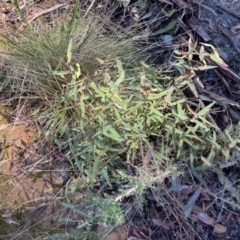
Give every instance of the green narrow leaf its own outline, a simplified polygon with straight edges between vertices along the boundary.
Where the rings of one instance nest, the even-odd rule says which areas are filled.
[[[97,172],[99,165],[99,160],[95,153],[93,153],[94,157],[94,162],[91,174],[91,183],[94,184],[97,179],[97,175],[98,171]]]
[[[105,61],[101,59],[97,58],[95,59],[102,65],[106,64],[105,63]]]
[[[177,104],[178,115],[177,113],[177,115],[180,119],[184,121],[188,119],[188,118],[185,113],[185,112],[182,107],[182,105],[179,101]]]
[[[77,79],[81,76],[81,68],[79,64],[80,63],[76,63],[77,70],[75,72]]]
[[[96,0],[89,1],[91,2],[90,6],[86,9],[88,10],[85,10],[85,14],[84,14],[83,18],[86,18],[89,12],[94,5],[95,1]]]
[[[208,47],[209,47],[214,51],[212,52],[215,52],[210,54],[210,58],[217,63],[221,64],[225,66],[227,66],[227,65],[221,58],[218,53],[218,52],[214,46],[210,44],[202,43],[201,44]]]
[[[105,180],[109,186],[112,186],[110,182],[110,181],[107,170],[105,169],[102,170],[102,175]]]
[[[212,164],[209,160],[202,156],[201,157],[202,162],[203,161],[205,166],[210,167],[212,166]]]
[[[29,25],[27,20],[22,12],[21,7],[19,5],[18,0],[14,0],[14,5],[17,11],[21,18],[27,26],[28,25]]]
[[[66,199],[68,199],[69,187],[69,185],[71,181],[70,179],[69,182],[68,180],[65,186],[65,191],[64,189]]]
[[[197,91],[195,86],[192,82],[188,82],[187,84],[196,98],[198,98],[198,91]]]
[[[40,111],[40,108],[38,108],[34,110],[31,114],[33,116],[38,115]]]
[[[119,74],[123,71],[122,62],[121,61],[117,59],[116,61]]]
[[[114,84],[115,84],[115,86],[119,87],[120,83],[124,81],[125,78],[125,74],[124,69],[120,74],[118,79],[117,80]]]
[[[178,10],[173,10],[169,12],[167,12],[163,9],[160,11],[167,17],[171,17],[173,14],[174,13]]]
[[[186,138],[182,138],[184,139],[182,140],[194,149],[195,149],[199,146],[195,144],[194,146],[193,143]]]
[[[168,94],[169,90],[170,89],[166,90],[157,94],[152,94],[154,93],[149,94],[148,99],[148,100],[152,100],[159,99]]]
[[[140,61],[140,64],[146,68],[150,70],[152,68],[144,62],[142,61]]]
[[[142,17],[139,19],[142,20],[148,18],[152,16],[152,12],[149,12]]]
[[[70,39],[67,51],[67,63],[68,65],[71,61],[72,57],[72,39]]]
[[[114,110],[116,119],[119,121],[122,121],[122,118],[118,109],[116,107]]]
[[[213,66],[205,65],[204,66],[200,66],[195,68],[197,70],[201,70],[202,71],[206,70],[213,69],[217,68],[217,66]]]
[[[204,128],[206,131],[209,131],[209,128],[201,122],[195,119],[194,119],[190,121],[193,122],[196,124],[193,130],[193,132],[197,132],[197,131],[199,127],[203,129],[201,130],[202,132]]]
[[[226,65],[226,63],[220,58],[218,54],[216,54],[218,52],[214,52],[216,53],[214,54],[210,54],[210,58],[215,62],[223,65]]]
[[[72,16],[71,20],[70,21],[68,26],[68,30],[71,31],[74,23],[76,19],[78,12],[80,4],[80,0],[76,0],[76,2]]]
[[[204,116],[206,113],[207,115],[207,113],[215,103],[216,102],[214,102],[210,104],[197,113],[198,116]]]
[[[174,28],[177,22],[177,20],[174,20],[170,22],[166,27],[159,30],[153,33],[153,37],[154,36],[161,34],[162,34],[171,30]]]
[[[111,125],[107,125],[103,130],[103,135],[105,135],[105,136],[110,138],[119,142],[122,142],[124,140],[118,133]]]
[[[206,126],[211,126],[211,127],[216,129],[216,126],[212,124],[212,123],[205,119],[205,117],[203,117],[199,116],[199,118],[202,122],[206,124]]]
[[[106,95],[106,94],[98,88],[94,82],[91,82],[90,86],[94,89],[92,90],[96,90],[94,91],[100,95],[98,96],[101,96],[104,100]]]
[[[117,87],[119,86],[122,81],[123,83],[123,81],[125,78],[125,73],[122,66],[122,62],[119,60],[115,61],[117,62],[117,66],[119,74],[119,78],[115,81],[114,85]]]
[[[202,188],[199,188],[190,198],[188,201],[188,202],[184,209],[184,213],[185,217],[189,217],[190,216],[195,203],[201,192]]]
[[[69,74],[69,72],[63,71],[53,71],[53,74],[56,75],[63,76]]]
[[[206,189],[208,189],[208,186],[207,185],[200,174],[199,175],[195,169],[194,162],[195,152],[191,147],[190,149],[190,165],[191,173],[203,184]]]
[[[183,139],[181,138],[178,145],[177,158],[179,158],[183,147],[183,143],[184,143]]]
[[[140,9],[138,10],[144,10],[146,7],[147,6],[147,2],[143,0],[144,1],[140,1],[137,3],[137,7]],[[124,0],[122,1],[127,1],[125,0]]]
[[[86,113],[85,109],[85,105],[84,100],[81,96],[80,98],[80,102],[81,114],[82,117],[85,118],[85,111]]]
[[[73,92],[71,94],[73,95],[73,99],[76,103],[79,99],[79,96],[77,87],[75,85],[71,91]]]
[[[177,146],[177,141],[176,136],[175,127],[172,127],[172,132],[173,142],[175,149]]]
[[[72,205],[74,204],[66,203],[61,203],[63,207],[72,209],[74,212],[78,213],[83,216],[87,218],[87,220],[90,216],[86,213],[78,209],[77,206]]]

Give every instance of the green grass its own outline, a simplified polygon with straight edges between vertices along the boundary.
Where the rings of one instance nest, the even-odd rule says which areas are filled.
[[[68,183],[65,190],[67,200],[63,204],[85,218],[85,222],[79,222],[79,229],[82,229],[82,234],[91,234],[92,226],[103,224],[106,228],[106,233],[113,226],[124,223],[120,205],[121,200],[130,195],[135,195],[139,205],[144,199],[144,194],[147,189],[152,189],[155,184],[161,185],[164,179],[172,175],[182,175],[189,168],[193,176],[205,185],[202,174],[214,164],[217,156],[224,155],[226,163],[229,157],[237,148],[239,133],[238,127],[231,126],[222,133],[217,132],[216,127],[209,119],[209,114],[214,103],[210,101],[202,102],[190,102],[184,91],[189,87],[194,93],[193,75],[207,67],[203,58],[198,68],[191,67],[191,60],[188,54],[178,53],[183,56],[167,68],[150,66],[145,61],[146,56],[144,50],[132,37],[121,32],[110,33],[107,31],[109,22],[91,14],[77,20],[73,18],[68,27],[56,26],[50,29],[44,26],[40,26],[37,31],[30,29],[14,38],[4,37],[7,49],[1,56],[3,63],[3,78],[1,84],[1,95],[13,106],[19,110],[22,106],[30,111],[28,117],[39,125],[42,132],[42,137],[38,142],[47,146],[55,144],[63,151],[67,159],[88,193],[88,197],[82,203],[85,207],[85,211],[79,211],[75,203],[71,201],[68,195],[71,190]],[[112,195],[107,195],[101,192],[107,187],[115,184],[119,185],[119,191]],[[126,171],[128,165],[136,172],[132,175]],[[89,217],[88,212],[95,213]],[[100,184],[100,190],[95,190]],[[183,60],[187,55],[188,61]]]
[[[69,126],[77,125],[80,112],[74,105],[74,101],[67,96],[66,93],[73,83],[71,77],[62,77],[53,73],[57,71],[66,71],[71,73],[73,70],[67,62],[67,51],[70,41],[72,42],[72,61],[81,64],[81,75],[90,81],[98,81],[97,71],[105,68],[97,60],[97,58],[105,60],[120,57],[126,67],[133,67],[143,56],[133,41],[120,33],[109,34],[106,30],[106,23],[97,16],[93,16],[80,19],[71,26],[71,31],[67,28],[61,27],[57,27],[50,29],[44,26],[38,28],[37,32],[31,29],[24,33],[19,32],[16,39],[5,38],[7,50],[7,54],[2,56],[4,59],[6,75],[6,79],[2,85],[3,92],[11,89],[12,97],[12,102],[17,101],[19,105],[24,105],[28,108],[34,105],[35,109],[33,115],[38,114],[38,110],[44,113],[40,121],[51,133],[52,127],[61,134],[66,131]]]

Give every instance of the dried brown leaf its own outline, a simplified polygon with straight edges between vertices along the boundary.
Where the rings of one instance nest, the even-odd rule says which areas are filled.
[[[192,186],[184,185],[175,185],[177,186],[172,186],[172,187],[168,189],[168,192],[174,191],[175,192],[179,192],[184,191],[184,190],[189,192],[190,191],[191,193],[192,189]]]
[[[189,4],[182,0],[173,0],[173,2],[181,8],[190,9],[190,8]]]
[[[141,238],[141,236],[135,228],[133,228],[132,234],[137,237],[140,238]]]
[[[209,201],[212,199],[203,191],[202,190],[201,195],[200,202],[204,204],[204,201]]]
[[[233,106],[235,106],[240,107],[240,104],[237,102],[221,96],[210,91],[206,90],[200,86],[200,85],[194,78],[194,83],[196,87],[200,94],[203,93],[210,97],[210,98],[219,102]]]
[[[188,196],[191,192],[192,194],[193,189],[194,188],[190,187],[187,189],[182,190],[182,195],[184,196]]]
[[[240,26],[240,24],[237,25],[231,28],[232,33],[237,34],[239,34]]]
[[[189,19],[188,23],[193,30],[194,31],[200,36],[204,39],[205,42],[211,41],[212,40],[208,33],[205,30],[198,22],[198,20],[196,18],[192,17],[193,18]]]
[[[206,90],[209,96],[209,97],[213,99],[223,103],[226,104],[234,106],[240,107],[240,104],[237,102],[221,96],[212,92]]]
[[[239,110],[235,110],[234,108],[230,107],[229,106],[227,110],[229,114],[230,115],[233,122],[239,122],[240,121],[240,117]]]
[[[191,214],[189,218],[194,222],[197,222],[198,220],[198,218],[196,214]]]
[[[221,234],[219,233],[225,233],[227,230],[228,229],[224,226],[220,224],[216,223],[214,226],[214,232]]]
[[[144,166],[147,167],[150,163],[152,159],[152,153],[154,149],[153,145],[150,149],[149,148],[146,154],[145,159],[143,162]]]
[[[229,86],[229,85],[222,74],[216,69],[214,69],[215,72],[222,81],[227,88],[230,93],[232,94],[232,92]],[[223,58],[224,61],[226,61],[228,57],[227,54],[225,56],[225,52],[224,52],[220,49],[219,53],[221,58]]]
[[[160,219],[152,219],[154,225],[155,223],[156,226],[160,226],[167,230],[170,230],[169,223],[168,225],[164,219],[163,221]]]
[[[205,223],[205,224],[213,226],[214,224],[214,223],[213,219],[209,217],[206,213],[202,212],[199,212],[198,215],[198,219]]]

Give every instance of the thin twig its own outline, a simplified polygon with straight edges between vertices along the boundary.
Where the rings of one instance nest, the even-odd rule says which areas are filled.
[[[40,12],[35,15],[29,20],[28,21],[29,24],[33,21],[39,17],[43,15],[51,12],[58,9],[59,8],[60,8],[64,6],[69,4],[67,3],[61,3],[63,4],[58,4],[50,8]]]
[[[224,29],[219,28],[222,33],[229,39],[238,53],[240,54],[240,50],[238,46],[233,37],[228,34],[228,33],[223,30]]]
[[[221,3],[218,3],[217,6],[223,9],[223,10],[236,17],[236,18],[240,18],[240,15],[236,12],[227,7]]]
[[[227,82],[222,74],[220,73],[218,69],[214,69],[215,71],[215,72],[222,81],[228,90],[231,95],[232,95],[232,92]]]
[[[206,9],[206,10],[211,12],[211,14],[212,12],[214,16],[215,14],[216,18],[218,16],[216,12],[212,9],[208,7],[203,4],[198,2],[195,0],[193,0],[193,3],[200,5],[201,7]]]
[[[224,104],[226,104],[240,108],[240,104],[237,102],[232,100],[225,97],[223,97],[215,93],[201,87],[199,83],[195,80],[194,79],[194,83],[196,88],[200,93],[200,94],[202,93],[206,95],[212,99],[216,101],[220,102]]]

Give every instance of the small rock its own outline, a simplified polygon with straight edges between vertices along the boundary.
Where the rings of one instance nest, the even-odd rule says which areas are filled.
[[[64,164],[65,165],[59,166],[55,168],[51,171],[51,184],[55,186],[61,187],[69,178],[69,169],[68,165]]]

